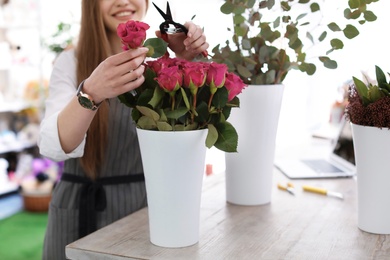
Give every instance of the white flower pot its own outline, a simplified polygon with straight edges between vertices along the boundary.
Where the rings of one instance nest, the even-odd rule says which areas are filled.
[[[351,124],[352,128],[357,174],[358,196],[358,227],[364,231],[377,234],[390,234],[390,130],[387,128],[368,127],[354,124]]]
[[[205,141],[207,134],[207,130],[186,131],[174,132],[153,131],[137,129],[144,170],[148,204],[148,211],[150,231],[150,242],[158,246],[178,248],[193,245],[199,241],[199,230],[201,193],[202,189],[203,177],[205,170],[205,162],[206,150]]]
[[[233,109],[228,121],[231,122],[238,132],[238,153],[226,153],[226,198],[228,202],[241,205],[260,205],[270,203],[271,199],[273,168],[276,136],[281,106],[282,98],[284,90],[284,85],[250,85],[238,96],[240,99],[240,108]]]

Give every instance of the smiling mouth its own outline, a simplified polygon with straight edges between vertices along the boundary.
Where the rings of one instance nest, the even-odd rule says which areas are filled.
[[[116,17],[124,17],[132,15],[136,12],[134,11],[124,11],[126,12],[121,12],[114,15]]]

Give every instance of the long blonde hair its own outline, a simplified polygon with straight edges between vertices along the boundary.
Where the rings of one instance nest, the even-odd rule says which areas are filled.
[[[82,4],[81,25],[77,48],[77,79],[78,83],[87,78],[100,63],[110,55],[111,49],[100,8],[100,0],[83,0]],[[96,179],[100,174],[100,170],[104,162],[106,148],[108,137],[108,113],[109,107],[107,101],[104,101],[99,108],[88,130],[84,152],[84,156],[80,159],[81,165],[89,178]],[[148,0],[146,0],[146,11],[148,8]]]

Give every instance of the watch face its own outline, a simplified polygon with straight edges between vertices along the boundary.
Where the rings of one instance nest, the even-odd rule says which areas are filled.
[[[94,110],[95,107],[91,100],[88,99],[88,98],[81,95],[78,98],[80,105],[84,107],[85,108],[89,109]]]

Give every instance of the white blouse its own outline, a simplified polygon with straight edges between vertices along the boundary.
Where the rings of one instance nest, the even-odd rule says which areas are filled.
[[[65,153],[62,148],[60,143],[57,124],[58,115],[69,102],[76,94],[77,89],[76,68],[76,59],[74,49],[63,51],[56,59],[50,79],[49,90],[49,94],[45,102],[45,114],[40,126],[40,132],[38,140],[38,145],[41,155],[42,155],[54,161],[62,161],[71,158],[83,157],[86,135],[85,135],[83,140],[78,147],[69,153]]]

